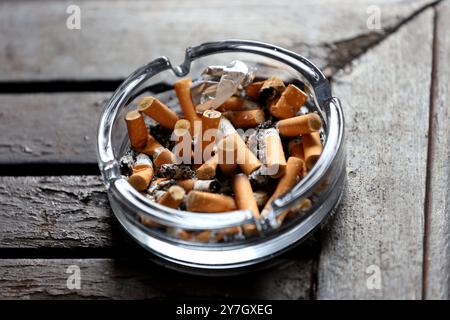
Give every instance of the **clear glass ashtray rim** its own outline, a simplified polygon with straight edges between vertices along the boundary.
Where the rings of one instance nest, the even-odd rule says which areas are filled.
[[[179,228],[191,230],[219,229],[251,223],[259,224],[261,222],[253,218],[251,212],[242,210],[217,214],[203,213],[194,213],[167,208],[151,201],[132,188],[120,175],[118,162],[113,153],[112,146],[112,128],[119,109],[124,106],[132,95],[135,88],[155,75],[166,70],[172,70],[177,77],[185,76],[189,72],[191,62],[205,56],[225,52],[243,52],[259,54],[282,62],[300,72],[307,80],[313,91],[323,119],[326,126],[326,139],[323,153],[313,170],[286,195],[274,201],[271,212],[266,222],[275,221],[277,215],[315,187],[327,172],[342,147],[343,141],[344,124],[342,110],[337,99],[331,97],[331,90],[328,82],[319,69],[304,57],[286,49],[260,42],[241,40],[224,40],[187,48],[185,61],[181,65],[173,67],[169,59],[164,56],[156,59],[132,73],[116,91],[107,104],[101,116],[98,131],[97,149],[98,161],[101,173],[109,194],[134,214],[138,212],[164,225]]]

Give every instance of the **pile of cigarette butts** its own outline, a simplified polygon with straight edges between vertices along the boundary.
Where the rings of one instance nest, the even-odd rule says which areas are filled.
[[[192,212],[215,213],[242,210],[250,210],[256,220],[268,215],[272,201],[289,191],[300,179],[304,178],[316,163],[323,149],[321,137],[322,122],[320,116],[307,107],[308,95],[295,84],[286,84],[279,77],[257,78],[257,68],[250,68],[241,61],[236,60],[225,66],[208,66],[197,80],[181,79],[174,82],[174,88],[182,113],[178,114],[154,96],[144,96],[138,101],[136,109],[128,112],[125,117],[131,147],[125,153],[120,161],[122,173],[133,187],[151,200],[168,207]],[[255,223],[223,230],[189,231],[165,227],[141,214],[139,221],[148,227],[164,229],[168,233],[184,240],[207,242],[227,241],[259,234]],[[308,210],[312,205],[311,200],[307,198],[277,217],[278,224]]]

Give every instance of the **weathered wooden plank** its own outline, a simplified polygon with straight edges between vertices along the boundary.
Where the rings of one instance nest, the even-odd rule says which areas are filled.
[[[16,164],[21,163],[41,163],[45,162],[58,163],[96,163],[95,145],[96,141],[96,132],[100,114],[105,101],[111,95],[108,93],[72,93],[68,94],[40,94],[18,95],[0,95],[0,163]]]
[[[450,26],[450,2],[447,1],[436,7],[436,15],[435,52],[434,56],[435,62],[433,77],[430,137],[429,160],[429,178],[427,212],[427,232],[425,254],[425,264],[424,299],[449,299],[450,295],[450,194],[449,190],[450,182],[450,134],[449,130],[450,126],[450,90],[449,86],[450,80],[450,40],[448,33]]]
[[[98,176],[65,176],[61,177],[0,177],[0,248],[109,248],[113,246],[115,235],[113,231],[114,220],[110,211],[107,196],[103,185]]]
[[[300,261],[278,269],[241,276],[221,278],[208,278],[181,274],[166,270],[149,261],[143,260],[80,259],[8,259],[0,261],[0,299],[141,299],[164,298],[235,298],[268,299],[308,299],[310,294],[311,274],[311,261]],[[80,267],[80,289],[68,289],[67,280],[71,273],[66,273],[68,267],[74,265]]]
[[[203,42],[235,37],[265,41],[300,51],[317,62],[322,68],[336,60],[346,60],[348,56],[361,51],[358,47],[366,47],[381,37],[384,30],[390,30],[417,10],[434,1],[428,0],[402,1],[367,0],[361,1],[323,0],[312,0],[297,2],[272,0],[263,2],[254,0],[244,2],[215,0],[209,1],[190,0],[181,2],[164,0],[154,1],[63,1],[49,0],[44,3],[33,1],[1,1],[0,9],[0,80],[61,79],[107,79],[124,77],[137,67],[161,55],[171,56],[176,64],[182,61],[185,47]],[[66,27],[68,17],[67,8],[75,3],[81,10],[81,30],[71,30]],[[367,27],[367,21],[370,15],[375,13],[374,5],[380,8],[382,30],[372,30]],[[333,55],[337,49],[342,52]]]
[[[145,255],[145,251],[139,247],[131,245],[132,241],[130,237],[122,233],[118,223],[113,217],[104,186],[98,176],[62,176],[32,177],[0,177],[0,249],[5,257],[15,256],[30,249],[40,249],[32,251],[35,255],[44,250],[53,250],[46,253],[51,255],[56,249],[59,254],[67,252],[64,256],[70,256],[70,252],[86,253],[86,249],[95,249],[97,253],[122,257],[131,253],[135,256]],[[304,257],[311,258],[317,254],[317,242],[315,238],[278,259],[292,259],[297,260]],[[77,252],[73,249],[82,249]]]
[[[348,188],[340,210],[334,220],[324,232],[324,239],[320,259],[317,298],[352,299],[420,299],[422,295],[422,276],[424,221],[424,209],[430,81],[432,54],[433,9],[428,9],[355,62],[350,69],[337,75],[333,83],[334,95],[342,99],[347,125]],[[376,289],[378,274],[381,278],[380,289]]]

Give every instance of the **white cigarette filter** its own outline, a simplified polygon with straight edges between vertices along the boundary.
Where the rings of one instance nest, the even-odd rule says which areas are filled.
[[[128,112],[125,117],[126,124],[127,126],[128,134],[132,148],[136,150],[145,147],[147,142],[148,134],[148,130],[146,126],[143,117],[138,111],[134,110]]]
[[[289,118],[294,117],[307,100],[307,95],[300,89],[291,83],[283,92],[278,100],[274,101],[271,104],[269,110],[271,115],[280,119],[285,119]]]
[[[197,212],[215,213],[236,210],[237,207],[234,198],[229,196],[213,193],[198,191],[193,190],[188,193],[186,200],[186,208],[188,211]]]
[[[280,136],[276,130],[272,128],[273,129],[266,129],[264,137],[265,142],[264,144],[266,149],[265,152],[266,165],[267,169],[267,174],[274,178],[277,178],[285,174],[286,166],[286,161]]]
[[[141,99],[138,105],[138,110],[156,121],[164,127],[170,129],[174,129],[175,124],[179,119],[176,113],[167,106],[153,96],[148,96]]]
[[[277,128],[281,136],[288,137],[295,137],[301,135],[308,134],[320,130],[322,124],[321,119],[319,115],[315,113],[309,113],[309,114],[298,116],[291,118],[281,120],[276,124],[276,128]]]

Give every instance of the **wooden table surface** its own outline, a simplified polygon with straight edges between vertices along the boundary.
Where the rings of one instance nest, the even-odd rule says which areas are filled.
[[[171,1],[45,1],[1,1],[0,9],[0,298],[40,298],[44,299],[87,298],[238,297],[290,299],[449,299],[450,243],[449,147],[450,143],[450,1],[317,0],[297,1]],[[312,59],[331,79],[333,94],[341,99],[346,117],[346,136],[348,187],[338,212],[315,236],[310,246],[294,250],[282,258],[286,264],[282,267],[239,277],[212,279],[176,273],[155,264],[151,256],[137,246],[123,233],[112,215],[104,188],[99,178],[95,150],[96,126],[104,103],[124,77],[139,66],[161,55],[180,61],[186,46],[225,38],[241,38],[265,41],[291,49]],[[67,6],[77,4],[81,10],[81,30],[71,30],[66,27]],[[67,289],[67,269],[72,264],[81,268],[81,290]],[[379,12],[381,28],[373,28],[373,14]],[[380,287],[372,287],[374,276],[380,276]]]

